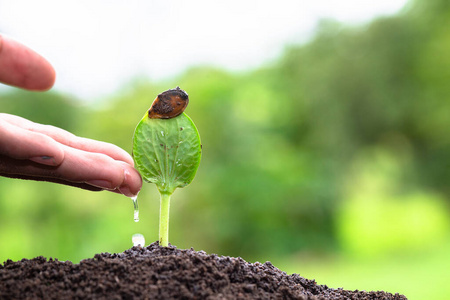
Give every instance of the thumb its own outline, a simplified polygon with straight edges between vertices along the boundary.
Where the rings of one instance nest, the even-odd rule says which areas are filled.
[[[64,158],[64,152],[62,146],[57,142],[51,138],[43,134],[24,129],[0,120],[0,153],[9,157],[22,160],[28,159],[40,164],[53,166],[57,166],[61,164]]]

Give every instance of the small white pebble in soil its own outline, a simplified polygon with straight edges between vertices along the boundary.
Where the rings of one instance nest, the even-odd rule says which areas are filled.
[[[144,247],[145,245],[145,239],[143,235],[139,233],[137,233],[132,236],[133,247],[134,246],[139,246]]]

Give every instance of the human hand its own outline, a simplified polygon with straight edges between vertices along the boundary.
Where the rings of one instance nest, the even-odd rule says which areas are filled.
[[[142,186],[142,181],[139,173],[135,170],[133,161],[129,154],[117,146],[107,143],[78,137],[62,129],[47,125],[38,124],[14,115],[0,113],[0,175],[8,177],[49,181],[75,186],[91,190],[108,190],[121,193],[130,197],[136,195]]]
[[[91,190],[108,190],[120,193],[130,197],[137,194],[142,185],[142,180],[139,174],[134,168],[134,163],[130,155],[119,147],[111,144],[78,137],[64,130],[51,126],[34,123],[20,117],[0,113],[0,176],[55,182]],[[19,43],[0,35],[0,82],[30,90],[47,90],[53,85],[55,78],[55,73],[52,66],[43,58],[35,52]]]

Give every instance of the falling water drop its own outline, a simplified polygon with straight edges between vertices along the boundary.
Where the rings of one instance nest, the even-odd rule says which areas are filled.
[[[132,236],[133,247],[134,246],[139,246],[144,247],[145,245],[145,239],[143,235],[138,233],[137,233]]]
[[[137,199],[137,195],[133,197],[131,197],[131,198],[133,202],[134,210],[134,220],[135,222],[139,222],[139,209]]]

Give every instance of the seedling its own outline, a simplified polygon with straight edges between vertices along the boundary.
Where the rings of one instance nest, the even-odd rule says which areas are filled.
[[[158,95],[150,108],[136,127],[133,139],[133,155],[136,167],[146,182],[155,183],[160,195],[159,243],[161,246],[168,247],[168,239],[170,199],[175,189],[184,187],[191,183],[194,178],[201,159],[201,143],[199,134],[193,122],[184,112],[189,101],[188,94],[179,87],[166,91]]]

